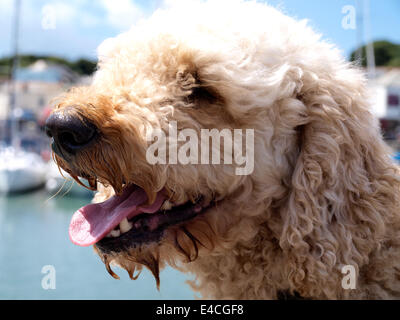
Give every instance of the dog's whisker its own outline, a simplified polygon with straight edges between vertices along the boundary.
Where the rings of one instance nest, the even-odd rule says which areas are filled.
[[[70,192],[73,186],[74,181],[71,180],[71,183],[69,187],[61,196],[62,199],[67,193],[68,195],[68,192]],[[66,180],[63,185],[63,187],[66,183]]]
[[[64,180],[62,185],[60,187],[57,192],[45,201],[45,204],[47,204],[50,200],[54,198],[61,192],[67,181],[68,180]]]

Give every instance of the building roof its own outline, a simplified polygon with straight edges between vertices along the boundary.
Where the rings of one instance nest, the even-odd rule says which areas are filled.
[[[78,75],[67,67],[66,66],[50,63],[43,60],[39,60],[34,63],[28,67],[18,69],[16,73],[16,80],[23,82],[35,81],[46,82],[63,82],[70,83],[74,82],[78,79]]]
[[[400,68],[377,68],[376,71],[376,78],[372,80],[370,81],[375,84],[380,85],[387,87],[400,87]]]

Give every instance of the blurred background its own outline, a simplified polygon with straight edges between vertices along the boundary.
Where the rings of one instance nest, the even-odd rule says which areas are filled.
[[[68,239],[68,225],[73,212],[90,201],[93,194],[69,179],[64,179],[52,161],[49,143],[43,129],[44,122],[51,111],[51,100],[70,87],[89,83],[96,66],[96,48],[105,39],[127,30],[137,21],[150,15],[159,8],[168,5],[168,1],[148,0],[64,0],[0,0],[0,299],[193,299],[194,295],[185,281],[191,277],[168,268],[161,273],[161,290],[157,291],[153,277],[145,270],[137,281],[130,281],[125,271],[115,268],[122,280],[114,280],[106,272],[103,264],[90,248],[74,246]],[[311,26],[323,35],[324,39],[336,44],[346,58],[364,67],[368,75],[368,86],[373,99],[372,103],[373,111],[380,120],[384,137],[393,150],[395,159],[400,161],[400,41],[400,0],[378,0],[271,0],[267,2],[297,19],[308,19]]]

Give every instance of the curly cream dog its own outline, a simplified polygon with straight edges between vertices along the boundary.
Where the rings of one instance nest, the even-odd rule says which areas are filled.
[[[87,178],[92,189],[100,186],[94,202],[74,213],[69,231],[72,242],[84,246],[93,245],[110,273],[117,278],[110,265],[114,264],[126,269],[133,280],[144,265],[152,271],[158,282],[159,270],[167,264],[195,275],[192,287],[205,298],[228,299],[273,299],[292,295],[303,298],[330,299],[383,299],[400,297],[400,175],[380,134],[378,122],[371,114],[363,74],[344,59],[333,45],[326,43],[302,21],[295,21],[267,5],[251,2],[228,2],[192,3],[157,11],[154,15],[116,38],[107,40],[100,46],[98,68],[91,86],[72,89],[59,98],[54,112],[47,122],[48,135],[52,136],[56,162],[75,178]],[[236,164],[150,164],[145,157],[150,143],[146,137],[154,130],[163,130],[167,136],[171,121],[177,122],[178,129],[254,130],[254,171],[248,175],[235,175]],[[355,269],[355,288],[346,288],[342,283],[345,276],[342,272],[344,265]]]

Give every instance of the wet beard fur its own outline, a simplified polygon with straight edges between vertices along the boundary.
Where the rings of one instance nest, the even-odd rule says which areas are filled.
[[[94,248],[96,253],[98,254],[105,265],[106,269],[111,276],[116,279],[120,279],[118,275],[111,269],[111,265],[116,265],[126,270],[131,280],[136,280],[140,274],[143,267],[145,267],[151,271],[156,281],[157,288],[159,291],[160,283],[160,279],[159,274],[161,269],[167,264],[178,269],[181,262],[187,263],[195,261],[198,257],[200,248],[211,250],[214,246],[209,235],[197,228],[190,231],[184,226],[171,228],[170,236],[165,237],[160,243],[154,243],[143,245],[133,246],[126,250],[119,252],[110,251],[108,252],[101,250],[95,245]],[[209,224],[203,219],[197,226],[208,227],[208,230],[212,232]]]
[[[155,278],[157,287],[159,290],[160,282],[159,274],[160,268],[159,250],[157,244],[144,246],[134,247],[121,252],[113,252],[113,251],[106,253],[94,246],[95,252],[98,254],[105,265],[106,269],[111,276],[116,279],[120,279],[118,275],[113,272],[110,265],[114,264],[126,270],[131,280],[136,280],[140,274],[143,266],[147,267],[151,272]],[[137,271],[136,275],[133,274]]]

